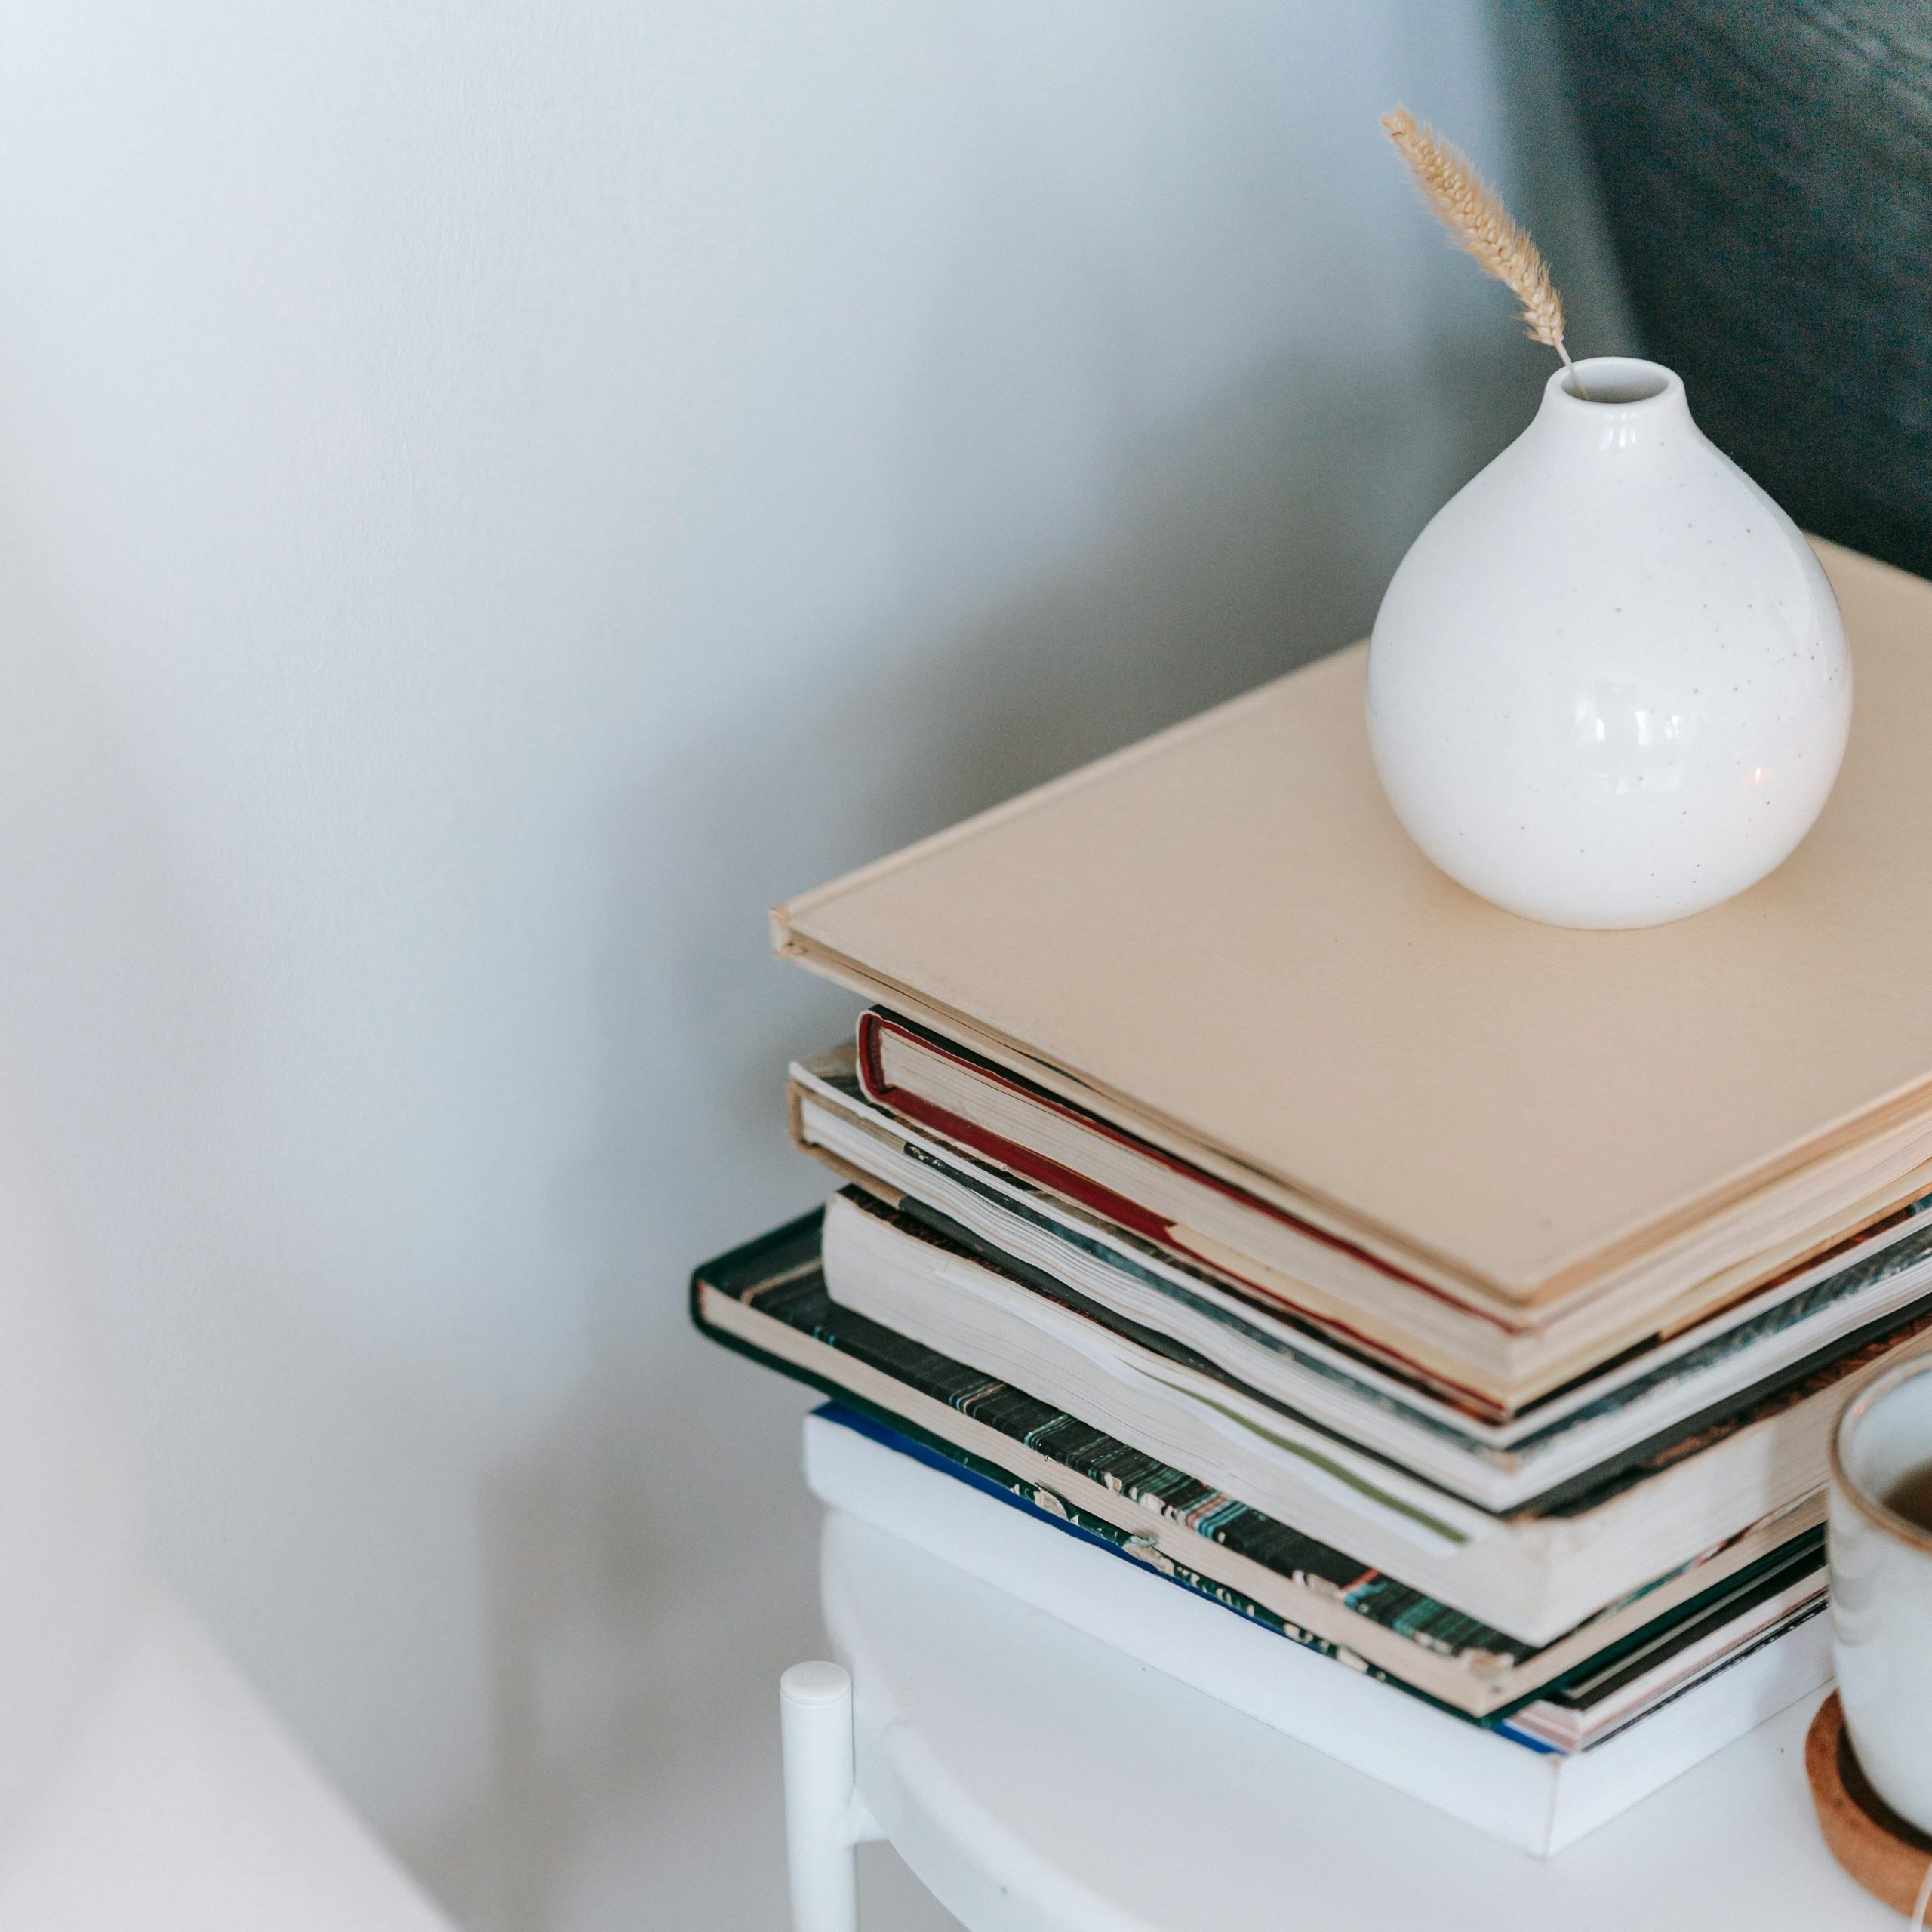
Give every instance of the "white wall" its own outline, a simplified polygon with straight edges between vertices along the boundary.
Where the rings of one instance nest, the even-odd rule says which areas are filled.
[[[1615,306],[1521,17],[1492,32],[1476,0],[424,0],[424,4],[20,0],[0,13],[0,1014],[32,1065],[67,1166],[150,1463],[156,1539],[169,1570],[346,1788],[476,1929],[777,1923],[771,1676],[816,1645],[808,1515],[793,1469],[801,1394],[695,1341],[682,1324],[688,1267],[823,1191],[782,1134],[782,1064],[844,1023],[844,1002],[766,958],[768,902],[1364,630],[1389,569],[1428,512],[1524,417],[1544,370],[1494,291],[1427,229],[1374,125],[1397,98],[1439,118],[1511,180],[1515,143],[1549,162],[1521,186],[1570,285],[1583,346],[1612,344]]]

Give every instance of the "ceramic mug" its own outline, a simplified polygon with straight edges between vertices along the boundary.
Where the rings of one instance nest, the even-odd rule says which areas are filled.
[[[1846,1408],[1832,1438],[1829,1528],[1831,1606],[1839,1692],[1857,1758],[1871,1786],[1893,1811],[1924,1833],[1932,1834],[1932,1353],[1901,1362],[1868,1383]]]

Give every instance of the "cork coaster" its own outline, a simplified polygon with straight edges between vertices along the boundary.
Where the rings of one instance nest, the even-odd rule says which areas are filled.
[[[1823,1835],[1838,1862],[1860,1885],[1905,1915],[1912,1913],[1932,1854],[1932,1840],[1891,1811],[1869,1784],[1854,1755],[1838,1695],[1835,1690],[1820,1706],[1807,1734],[1805,1767]]]

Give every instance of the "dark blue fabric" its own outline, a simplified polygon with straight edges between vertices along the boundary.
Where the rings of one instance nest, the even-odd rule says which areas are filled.
[[[1932,4],[1910,0],[1551,0],[1549,9],[1646,352],[1681,372],[1700,426],[1809,530],[1932,577]]]

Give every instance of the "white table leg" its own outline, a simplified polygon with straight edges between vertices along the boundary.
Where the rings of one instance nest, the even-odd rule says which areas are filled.
[[[811,1662],[794,1665],[783,1674],[780,1689],[789,1869],[795,1932],[857,1932],[854,1844],[882,1835],[857,1792],[854,1772],[851,1681],[846,1670],[834,1663]]]

